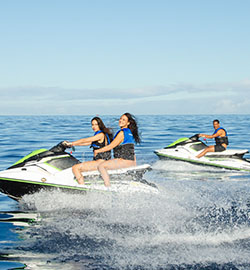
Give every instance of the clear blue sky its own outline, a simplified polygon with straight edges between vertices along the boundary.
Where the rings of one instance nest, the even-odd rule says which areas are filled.
[[[250,1],[246,0],[175,0],[125,0],[51,0],[0,0],[0,114],[120,114],[127,111],[137,114],[193,114],[250,113]]]

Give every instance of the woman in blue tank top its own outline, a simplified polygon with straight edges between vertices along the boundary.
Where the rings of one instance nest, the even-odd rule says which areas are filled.
[[[93,149],[94,152],[96,149],[100,149],[105,146],[109,144],[112,139],[112,133],[110,129],[106,128],[106,127],[103,122],[99,117],[94,117],[91,121],[93,131],[95,132],[93,136],[87,138],[83,138],[73,142],[66,142],[64,143],[70,147],[75,146],[86,146],[90,145]],[[73,174],[74,174],[79,184],[84,184],[84,179],[82,173],[83,172],[97,170],[97,167],[100,163],[105,161],[111,159],[111,151],[107,151],[94,156],[93,160],[92,161],[88,161],[77,164],[72,167]]]
[[[107,172],[108,169],[115,169],[131,167],[136,165],[136,159],[135,155],[134,148],[135,143],[140,143],[140,139],[138,131],[137,123],[134,117],[129,113],[124,113],[120,118],[119,122],[120,130],[116,134],[112,142],[108,145],[100,149],[94,150],[94,155],[108,151],[114,148],[114,159],[108,160],[98,164],[98,169],[104,181],[105,186],[110,186],[109,176]]]

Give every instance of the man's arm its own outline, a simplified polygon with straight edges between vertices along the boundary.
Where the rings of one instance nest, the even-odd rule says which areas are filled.
[[[221,129],[220,130],[215,133],[216,134],[211,135],[203,134],[199,134],[199,137],[204,137],[210,139],[217,138],[215,137],[222,136],[222,137],[225,136],[225,132]]]

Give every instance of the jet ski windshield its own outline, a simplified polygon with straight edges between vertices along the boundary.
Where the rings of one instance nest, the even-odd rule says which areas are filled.
[[[201,141],[196,141],[198,142],[193,142],[195,143],[191,144],[190,148],[195,149],[193,150],[199,151],[204,149],[208,146],[206,144]]]

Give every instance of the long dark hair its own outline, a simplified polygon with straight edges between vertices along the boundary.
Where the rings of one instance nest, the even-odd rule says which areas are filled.
[[[131,131],[133,135],[134,139],[136,143],[140,143],[141,141],[141,139],[139,135],[137,122],[135,118],[132,114],[128,113],[124,113],[123,115],[125,115],[128,119],[130,123],[128,127]]]
[[[92,122],[92,121],[96,120],[100,129],[103,133],[108,135],[110,139],[110,142],[113,138],[113,133],[111,129],[106,127],[102,120],[100,120],[102,119],[98,117],[94,117],[93,119],[92,117],[91,124]]]

